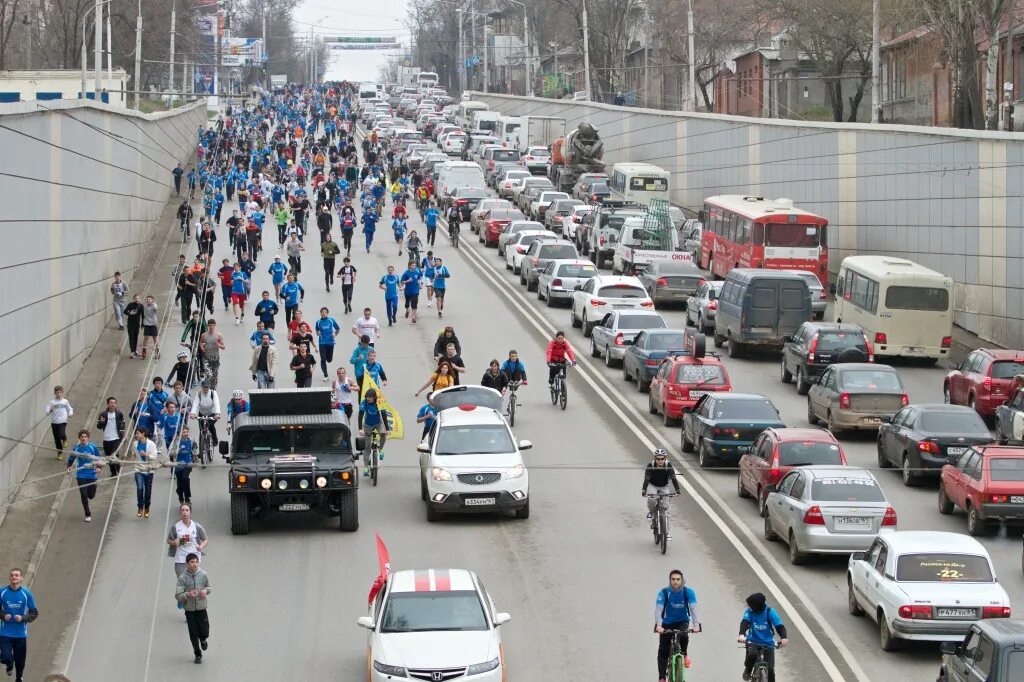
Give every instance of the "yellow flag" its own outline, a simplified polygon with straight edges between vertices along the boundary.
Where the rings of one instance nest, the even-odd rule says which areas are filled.
[[[381,410],[386,410],[390,417],[391,431],[388,436],[388,440],[404,439],[404,426],[401,418],[397,411],[388,403],[382,391],[375,382],[371,374],[368,372],[364,374],[362,389],[360,395],[360,402],[364,399],[368,390],[372,389],[376,391],[378,405]]]

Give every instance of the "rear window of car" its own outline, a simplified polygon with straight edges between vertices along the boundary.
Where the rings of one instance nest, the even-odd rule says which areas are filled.
[[[903,386],[899,377],[895,372],[880,370],[866,370],[848,370],[840,373],[841,385],[844,390],[903,390]]]
[[[812,500],[826,502],[885,502],[884,494],[873,479],[856,477],[829,477],[825,478],[814,479],[812,485]]]
[[[991,374],[992,378],[1001,379],[1010,379],[1019,374],[1024,374],[1024,363],[1012,361],[995,361],[991,367]]]
[[[922,415],[919,430],[928,433],[956,433],[973,435],[980,434],[988,434],[988,430],[981,417],[976,412],[944,411],[926,412]]]
[[[630,217],[643,217],[643,214],[639,213],[631,213],[627,214],[623,213],[609,215],[607,214],[602,214],[600,218],[600,228],[610,228],[618,231],[622,226],[626,219]]]
[[[590,191],[593,193],[610,193],[608,185],[603,183],[596,183],[590,186]]]
[[[548,149],[541,147],[533,147],[528,149],[527,154],[536,157],[550,157],[550,152]]]
[[[522,213],[516,209],[504,208],[496,208],[491,211],[488,217],[492,220],[512,220],[521,219],[524,217]]]
[[[994,582],[991,567],[986,557],[980,555],[958,554],[938,552],[906,554],[899,556],[896,563],[896,580],[902,582]]]
[[[676,368],[673,383],[693,385],[726,385],[726,380],[725,373],[720,365],[714,364],[703,364],[699,365],[683,364],[679,364]]]
[[[685,348],[685,335],[681,333],[659,333],[650,335],[647,347],[650,350],[660,351],[679,350]]]
[[[989,465],[990,479],[994,481],[1024,481],[1024,458],[1004,457],[997,457],[989,460]]]
[[[452,193],[459,198],[487,198],[486,190],[470,188],[458,188]]]
[[[741,399],[739,400],[719,400],[715,406],[714,419],[740,419],[754,421],[779,421],[779,415],[771,402],[766,399]]]
[[[573,278],[589,278],[599,274],[595,266],[587,264],[564,264],[559,267],[557,275],[562,277]]]
[[[829,353],[850,348],[856,348],[864,353],[866,358],[868,350],[865,337],[862,331],[821,331],[818,335],[818,342],[816,350],[822,353]]]
[[[647,292],[641,287],[628,284],[616,284],[601,287],[597,292],[597,296],[602,297],[630,299],[640,299],[647,298]]]
[[[627,315],[619,316],[619,328],[626,329],[645,329],[668,328],[664,319],[656,315]]]
[[[779,444],[779,464],[785,466],[798,466],[822,464],[842,464],[841,456],[839,447],[832,443],[809,441],[801,442],[784,442]]]
[[[500,150],[495,150],[491,156],[494,161],[517,161],[520,157],[518,150],[507,150],[504,149]]]
[[[574,246],[568,244],[562,245],[543,245],[538,251],[537,257],[544,259],[576,258],[578,254]]]

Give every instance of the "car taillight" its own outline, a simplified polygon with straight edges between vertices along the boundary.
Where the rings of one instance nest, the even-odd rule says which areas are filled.
[[[622,333],[620,333],[622,332],[618,333],[614,339],[614,345],[617,346],[623,346],[624,344],[624,337]]]
[[[940,447],[936,443],[928,441],[923,441],[918,444],[918,448],[920,452],[926,452],[937,455],[940,454]]]
[[[873,346],[870,341],[869,342],[865,336],[865,344],[868,358],[868,362],[871,363],[875,361],[874,353],[873,350]]]
[[[606,302],[602,300],[598,299],[591,299],[590,301],[590,305],[595,306],[601,306],[606,305]]]
[[[825,525],[825,521],[819,506],[817,505],[813,505],[804,513],[803,522],[806,525]]]
[[[890,526],[896,526],[898,520],[897,515],[893,507],[889,506],[886,510],[883,517],[881,526],[885,527]]]
[[[721,436],[738,438],[739,434],[738,430],[734,428],[721,428],[717,427],[712,429],[712,434],[715,436]]]
[[[457,205],[464,205],[468,203],[468,199],[459,199],[455,201]]]
[[[770,484],[776,484],[781,478],[781,471],[779,468],[778,454],[776,450],[771,467],[769,471],[769,478],[768,480]]]
[[[598,195],[596,194],[592,194],[590,198],[590,201],[595,202],[598,200]]]
[[[824,289],[823,288],[819,295],[819,299],[821,300],[825,300],[827,299],[827,295]]]
[[[657,367],[660,363],[660,361],[656,359],[647,359],[645,363],[647,367]]]
[[[1011,607],[1007,606],[984,606],[982,609],[982,618],[1011,618]]]
[[[710,301],[706,307],[710,310],[717,310],[717,301]]]
[[[874,343],[878,345],[887,345],[887,334],[880,332],[876,332],[874,339]]]
[[[677,386],[669,384],[667,387],[667,392],[670,397],[677,398],[682,398],[684,394],[688,395],[688,391]]]
[[[988,496],[989,498],[989,502],[998,504],[1007,503],[1009,502],[1009,496],[1007,495],[992,494]]]
[[[552,280],[551,285],[555,287],[559,287],[563,286],[562,280],[560,278],[556,278]]]
[[[933,619],[933,609],[931,605],[913,604],[911,605],[904,605],[899,607],[898,613],[901,618],[910,619]]]
[[[648,300],[641,303],[641,307],[647,308],[651,308],[655,305],[654,304],[653,302]]]
[[[908,394],[905,393],[901,395],[901,405],[902,407],[906,407],[909,403],[909,398]]]
[[[525,253],[526,251],[526,249],[525,248],[521,246],[517,246],[516,249],[517,252],[521,254]]]
[[[605,240],[604,236],[600,236],[599,239],[599,245],[602,246],[605,244]]]
[[[951,336],[944,336],[941,341],[941,349],[949,349],[951,346]]]
[[[818,335],[816,334],[812,340],[809,348],[808,355],[808,362],[814,362],[815,358],[816,348],[818,344]]]
[[[849,393],[844,392],[839,395],[839,409],[850,409],[851,402]]]
[[[668,286],[668,282],[667,278],[659,278],[656,283],[659,286]]]
[[[573,216],[572,219],[573,222],[578,224],[581,222],[581,218],[578,216]]]
[[[988,376],[985,376],[982,382],[982,385],[985,390],[991,390],[992,386],[992,378]]]

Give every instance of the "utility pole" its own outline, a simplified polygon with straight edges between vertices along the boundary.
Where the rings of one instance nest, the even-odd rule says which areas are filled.
[[[483,89],[485,93],[489,92],[489,80],[490,82],[489,73],[488,49],[487,36],[487,16],[484,14],[483,23],[483,41],[484,63],[484,70]]]
[[[33,41],[36,17],[34,4],[30,2],[29,12],[26,18],[28,39],[27,48],[27,53],[26,70],[32,70],[33,60]]]
[[[171,102],[173,100],[175,89],[174,65],[175,59],[175,43],[176,21],[176,0],[172,0],[172,6],[170,32],[169,57],[169,87]]]
[[[223,36],[222,27],[222,14],[225,10],[218,8],[216,15],[215,40],[215,59],[214,90],[218,109],[221,104],[221,95],[222,89],[220,73],[221,73],[222,49]]]
[[[106,43],[107,61],[108,83],[113,84],[112,54],[112,37],[111,20],[112,6],[108,4],[106,10]]]
[[[459,53],[460,57],[459,68],[459,74],[460,92],[465,92],[467,83],[466,70],[466,60],[465,55],[463,11],[460,8],[456,10],[459,26]]]
[[[95,0],[95,14],[94,18],[95,30],[94,59],[94,96],[97,103],[101,101],[102,77],[102,56],[103,34],[103,17],[101,0]]]
[[[871,95],[872,105],[871,122],[876,124],[880,122],[881,99],[879,73],[880,67],[880,0],[872,0],[872,34],[871,57]]]
[[[589,37],[587,7],[586,0],[583,0],[582,11],[583,52],[584,60],[584,78],[586,95],[589,101],[595,101],[591,89],[590,55],[589,54]]]
[[[690,111],[696,111],[695,52],[694,23],[694,19],[692,7],[692,0],[689,0],[687,17],[688,27],[688,53],[689,57],[688,62],[689,89],[690,93],[689,95]]]
[[[476,36],[476,17],[475,6],[473,0],[470,0],[471,29],[470,44],[472,53],[471,58],[476,56],[477,49]],[[473,80],[470,86],[471,89],[476,86],[477,74],[477,69],[476,64],[474,61],[473,72]]]
[[[140,99],[142,87],[141,79],[142,41],[142,25],[141,0],[138,0],[138,4],[136,28],[136,34],[134,76],[134,88],[135,92],[134,103],[134,109],[139,111],[140,105]]]
[[[524,94],[526,96],[532,95],[531,62],[529,48],[528,16],[525,4],[524,5],[524,51],[525,71]]]
[[[270,71],[269,52],[267,38],[266,4],[264,2],[262,14],[262,40],[264,76],[264,85],[269,91],[270,86],[269,75]]]
[[[650,48],[651,50],[650,39],[651,29],[649,12],[645,3],[644,10],[644,26],[645,24],[644,37],[644,106],[650,109],[650,79],[649,62]]]

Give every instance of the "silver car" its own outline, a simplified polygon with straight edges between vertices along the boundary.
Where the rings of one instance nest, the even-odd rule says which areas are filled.
[[[553,307],[556,301],[571,301],[574,292],[577,285],[581,285],[592,277],[597,276],[599,272],[595,265],[588,260],[578,259],[557,259],[549,261],[544,269],[539,273],[537,291],[539,300],[544,300],[548,307]]]
[[[821,321],[824,317],[828,301],[826,291],[818,278],[815,274],[805,270],[789,270],[794,274],[798,275],[805,280],[811,295],[812,309],[812,319]]]
[[[548,261],[556,259],[576,259],[580,257],[574,244],[565,240],[553,240],[545,241],[541,240],[531,244],[520,265],[520,283],[526,286],[528,291],[536,291],[539,273],[545,268]]]
[[[685,261],[655,261],[638,276],[650,295],[656,306],[660,304],[672,304],[681,303],[686,304],[688,300],[697,290],[704,280],[700,270],[693,262]]]
[[[776,485],[767,485],[766,515],[764,521],[764,534],[767,541],[781,540],[789,545],[790,561],[795,564],[803,563],[808,554],[847,554],[868,549],[881,530],[896,530],[897,518],[877,481],[869,471],[855,467],[829,465],[800,466],[792,470]]]
[[[867,430],[878,430],[884,416],[891,417],[910,402],[898,371],[890,366],[872,363],[842,363],[830,365],[811,386],[808,392],[807,419],[812,426],[822,419],[837,438],[841,431],[846,429]]]
[[[484,199],[479,202],[477,206],[470,214],[470,223],[471,231],[475,233],[480,231],[481,224],[481,214],[494,208],[512,208],[511,202],[503,199]]]
[[[539,231],[542,232],[545,230],[544,226],[539,222],[527,220],[515,220],[503,230],[498,239],[498,251],[499,255],[504,256],[506,246],[516,233],[525,230]]]
[[[705,281],[692,296],[687,299],[686,314],[686,326],[695,326],[702,332],[706,334],[712,333],[714,329],[714,322],[718,304],[718,300],[724,285],[724,281]]]
[[[611,367],[621,364],[627,345],[631,343],[641,331],[652,329],[665,329],[669,327],[661,314],[654,311],[617,310],[607,313],[601,321],[593,327],[591,335],[590,353],[592,357],[604,357],[606,366]]]

